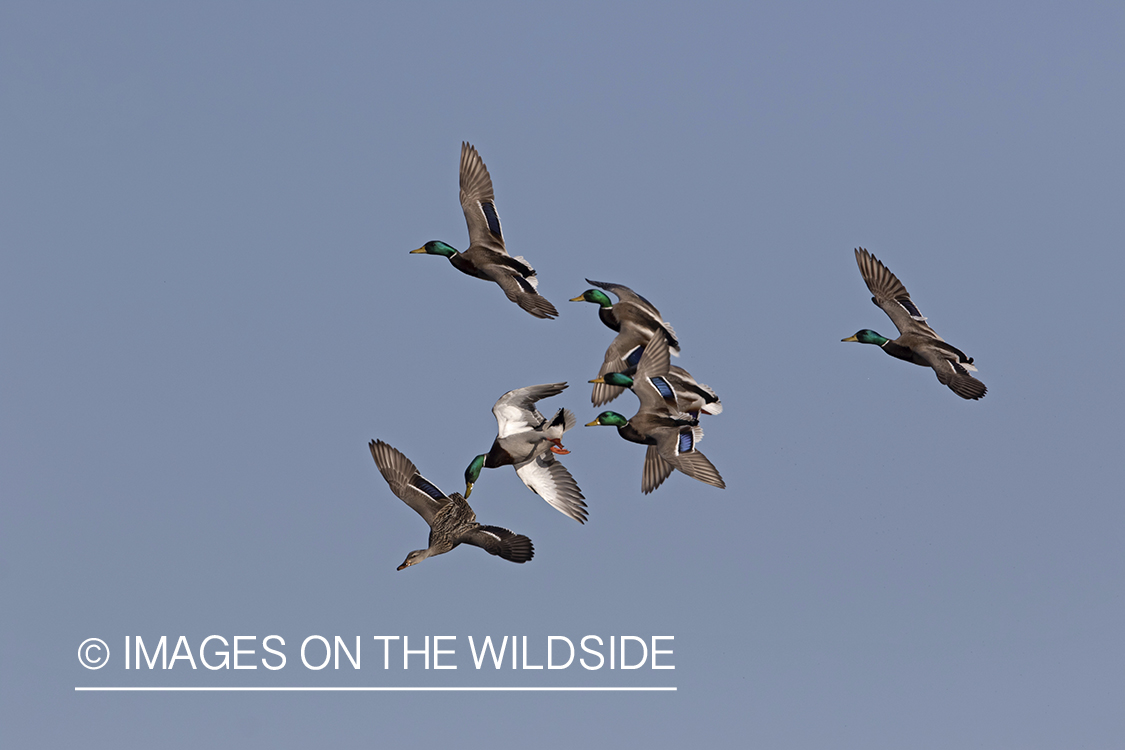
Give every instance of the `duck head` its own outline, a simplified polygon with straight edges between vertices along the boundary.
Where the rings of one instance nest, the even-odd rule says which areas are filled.
[[[628,424],[628,419],[618,413],[611,411],[605,411],[598,415],[596,419],[584,426],[613,426],[620,427]]]
[[[410,254],[416,254],[421,253],[444,256],[445,257],[452,257],[458,253],[456,249],[441,241],[436,240],[428,242],[420,248],[410,251]]]
[[[877,345],[881,346],[890,341],[873,330],[867,329],[862,329],[852,336],[841,340],[843,342],[854,342]]]
[[[570,301],[585,301],[597,304],[604,308],[611,308],[613,304],[609,297],[602,291],[593,289],[589,289],[579,296],[575,298],[571,298]]]
[[[410,552],[406,559],[397,569],[399,571],[416,564],[422,561],[430,556],[429,549],[423,549]]]
[[[603,376],[589,381],[591,383],[603,383],[616,386],[625,387],[632,387],[634,383],[634,379],[628,375],[623,373],[608,373]]]
[[[475,457],[465,470],[464,475],[466,486],[464,497],[467,498],[470,496],[474,483],[478,480],[481,470],[484,466],[488,454],[482,454]]]

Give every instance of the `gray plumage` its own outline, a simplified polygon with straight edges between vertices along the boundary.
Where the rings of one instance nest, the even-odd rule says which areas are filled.
[[[561,446],[561,436],[577,424],[574,416],[568,409],[559,409],[549,421],[536,408],[537,401],[560,394],[568,385],[563,383],[535,385],[509,391],[499,398],[492,409],[498,425],[498,432],[489,453],[484,455],[484,469],[512,465],[525,485],[559,511],[583,524],[588,517],[583,495],[574,479],[563,465],[556,460],[556,455],[568,453]],[[466,472],[466,497],[470,495],[475,478],[471,466]]]
[[[374,461],[393,492],[424,519],[431,527],[427,548],[411,552],[398,570],[414,565],[429,557],[447,552],[464,543],[480,547],[489,553],[517,563],[522,563],[534,558],[534,548],[529,538],[500,527],[483,525],[476,521],[476,515],[465,499],[458,493],[447,496],[430,481],[421,476],[414,464],[399,451],[381,440],[372,440],[369,445]]]
[[[725,488],[725,483],[716,468],[696,447],[704,435],[697,420],[690,415],[670,409],[653,379],[659,377],[667,377],[669,372],[669,347],[665,337],[657,333],[647,343],[634,375],[632,389],[640,401],[639,411],[624,424],[617,424],[615,418],[621,416],[611,412],[604,413],[587,426],[606,424],[617,426],[620,437],[630,441],[648,445],[642,475],[642,492],[648,494],[658,488],[674,469],[695,479],[719,488]],[[603,422],[607,414],[615,415]]]
[[[720,399],[711,387],[697,382],[692,375],[682,368],[673,365],[669,367],[667,374],[650,379],[657,388],[669,409],[688,414],[693,418],[698,419],[701,413],[716,415],[721,413],[723,408]],[[609,373],[589,382],[602,383],[623,387],[630,386],[633,376],[627,373]]]
[[[681,367],[670,365],[667,377],[668,381],[675,393],[676,408],[697,418],[701,412],[716,416],[722,412],[722,404],[716,393],[710,386],[698,383],[692,375]]]
[[[940,382],[962,398],[974,400],[982,398],[987,392],[986,385],[969,375],[969,371],[975,371],[974,360],[946,342],[929,326],[902,283],[884,264],[863,248],[855,248],[855,257],[865,283],[873,295],[872,302],[885,311],[900,333],[898,339],[890,340],[866,329],[844,340],[865,343],[875,343],[891,356],[919,365],[932,368]],[[874,338],[865,334],[874,334],[875,340],[863,340]]]
[[[608,309],[600,307],[599,316],[605,325],[619,333],[606,351],[603,364],[599,371],[599,377],[611,372],[632,372],[635,366],[628,363],[626,359],[636,359],[636,349],[644,346],[657,332],[661,333],[673,353],[679,356],[680,346],[672,326],[662,319],[660,312],[652,303],[626,286],[586,279],[587,283],[613,293],[619,300]],[[600,406],[617,398],[625,389],[621,387],[603,383],[595,383],[592,392],[591,399],[593,406]]]
[[[495,203],[492,182],[485,164],[473,146],[463,141],[460,166],[460,200],[467,223],[470,245],[464,252],[459,252],[442,242],[432,241],[412,252],[442,255],[448,258],[453,266],[467,275],[497,283],[509,299],[534,316],[540,318],[552,318],[558,315],[557,309],[537,292],[538,281],[535,271],[522,256],[511,257],[506,250],[499,218]]]

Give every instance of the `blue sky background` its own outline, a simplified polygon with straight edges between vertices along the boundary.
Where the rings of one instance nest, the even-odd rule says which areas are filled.
[[[0,734],[11,747],[261,747],[528,744],[538,747],[736,745],[780,748],[1117,747],[1125,734],[1121,278],[1125,10],[1117,3],[607,4],[88,4],[6,2],[0,10],[0,382]],[[627,284],[653,301],[682,338],[681,364],[721,394],[725,413],[704,420],[703,450],[726,478],[725,492],[676,474],[651,497],[639,494],[643,450],[604,428],[575,428],[565,461],[587,496],[591,522],[581,527],[533,496],[509,469],[485,472],[471,498],[481,520],[531,535],[537,557],[519,567],[467,547],[396,573],[407,552],[425,544],[426,524],[388,491],[365,446],[372,437],[391,442],[447,493],[462,488],[462,469],[496,434],[490,406],[507,389],[566,379],[572,388],[542,405],[593,419],[588,386],[612,337],[591,305],[566,302],[587,288],[584,278]],[[489,286],[408,251],[433,238],[466,247],[456,179],[460,141],[475,143],[491,172],[509,249],[533,263],[559,319],[534,320]],[[864,245],[896,272],[938,333],[975,358],[989,396],[965,403],[924,370],[839,340],[863,327],[894,333],[861,281],[851,250]],[[675,671],[473,670],[466,637],[521,635],[542,655],[547,636],[673,635]],[[186,636],[193,648],[210,635],[283,635],[289,660],[284,671],[123,670],[123,637]],[[425,693],[285,694],[75,693],[83,685],[668,686],[676,693]],[[457,670],[383,669],[375,635],[457,635]],[[310,635],[364,637],[362,670],[301,668],[298,643]],[[77,644],[92,636],[109,642],[111,664],[93,673],[75,663]]]

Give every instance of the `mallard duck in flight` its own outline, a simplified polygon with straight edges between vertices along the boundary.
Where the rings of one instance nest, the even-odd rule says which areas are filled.
[[[561,436],[577,424],[574,416],[568,409],[559,409],[551,420],[547,420],[535,407],[536,401],[561,393],[567,386],[566,382],[528,386],[507,392],[497,401],[492,410],[498,424],[498,433],[489,452],[475,457],[465,471],[466,490],[465,497],[469,497],[482,469],[512,465],[524,484],[558,510],[582,524],[587,520],[587,512],[582,493],[567,469],[554,457],[570,453],[562,447]]]
[[[960,350],[948,344],[928,325],[903,285],[878,259],[863,248],[856,248],[855,255],[863,279],[873,295],[872,302],[884,310],[901,334],[897,339],[890,340],[869,329],[863,329],[842,341],[879,345],[888,355],[922,366],[930,367],[935,371],[938,380],[964,399],[978,400],[987,394],[987,388],[983,383],[970,375],[968,371],[976,371],[973,358],[967,356]]]
[[[722,404],[714,390],[708,385],[698,383],[690,373],[676,365],[671,365],[667,375],[652,378],[651,380],[670,409],[687,414],[696,419],[701,413],[716,415],[722,413]],[[634,385],[634,378],[626,373],[607,373],[589,383],[605,383],[621,387],[630,388]]]
[[[448,552],[462,543],[478,546],[491,554],[516,563],[523,563],[534,558],[534,549],[530,538],[500,527],[478,524],[474,511],[458,492],[447,496],[432,483],[420,475],[413,463],[399,451],[381,440],[372,440],[369,445],[374,461],[393,492],[424,519],[431,527],[427,549],[413,550],[397,570],[414,565],[430,557]]]
[[[661,384],[668,375],[669,351],[666,339],[658,333],[646,344],[633,379],[632,389],[640,401],[640,408],[634,416],[628,419],[616,412],[606,411],[585,426],[616,426],[621,438],[648,446],[642,473],[642,492],[648,494],[660,486],[675,468],[691,477],[716,487],[725,488],[725,484],[716,468],[695,446],[703,436],[696,418],[669,408]]]
[[[659,331],[665,338],[672,353],[679,356],[680,346],[672,326],[664,321],[656,307],[646,299],[623,285],[594,281],[586,279],[588,283],[600,288],[588,290],[570,301],[586,301],[599,305],[599,317],[606,326],[619,333],[607,349],[603,364],[599,371],[599,378],[610,372],[632,374],[640,359],[644,345]],[[594,406],[600,406],[613,400],[624,391],[624,387],[604,382],[597,382],[594,386],[591,399]],[[602,289],[612,292],[618,297],[618,302],[613,303]]]
[[[410,252],[444,256],[448,258],[453,266],[465,274],[497,283],[511,300],[537,318],[555,318],[558,314],[557,309],[537,292],[538,282],[535,271],[522,256],[511,257],[506,250],[494,198],[492,182],[485,164],[473,146],[463,141],[460,166],[460,200],[467,222],[470,244],[464,252],[460,252],[442,241],[434,240]]]

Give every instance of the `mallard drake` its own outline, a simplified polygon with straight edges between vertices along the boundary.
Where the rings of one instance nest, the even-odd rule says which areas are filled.
[[[640,408],[632,418],[627,419],[617,412],[605,411],[585,426],[616,426],[621,438],[648,446],[642,473],[642,492],[647,494],[657,489],[675,468],[693,478],[716,487],[726,488],[717,468],[695,447],[703,435],[696,419],[687,414],[670,409],[663,393],[661,383],[666,386],[669,364],[669,351],[666,339],[658,333],[646,344],[631,386],[640,401]]]
[[[599,371],[599,377],[612,372],[632,374],[639,361],[643,347],[657,331],[661,332],[672,352],[678,356],[680,352],[680,346],[675,333],[670,324],[664,321],[656,307],[646,299],[623,285],[586,280],[588,284],[601,288],[588,290],[569,301],[586,301],[599,305],[599,317],[606,326],[619,333],[606,351],[603,365]],[[613,400],[623,392],[623,387],[607,383],[595,383],[591,398],[593,405],[600,406]],[[618,296],[618,302],[614,303],[601,289],[609,291]]]
[[[698,383],[689,372],[672,364],[666,376],[656,376],[650,379],[670,409],[687,414],[697,419],[701,413],[716,415],[722,413],[722,404],[714,390],[708,385]],[[606,383],[621,387],[631,388],[634,383],[634,378],[625,373],[607,373],[589,383]]]
[[[480,547],[491,554],[516,563],[523,563],[534,558],[534,549],[530,538],[500,527],[478,524],[474,511],[459,493],[447,496],[431,482],[421,476],[412,462],[399,451],[381,440],[372,440],[369,445],[374,461],[393,492],[424,519],[431,526],[428,548],[412,551],[398,570],[414,565],[430,557],[448,552],[460,544],[465,543]]]
[[[570,410],[560,408],[551,420],[547,420],[535,407],[536,401],[561,393],[568,385],[564,382],[529,386],[509,391],[496,402],[492,410],[498,424],[498,433],[489,452],[476,456],[465,470],[465,498],[469,497],[482,469],[512,465],[524,484],[558,510],[582,524],[588,519],[583,495],[570,473],[554,456],[570,453],[562,447],[561,436],[577,423]]]
[[[558,315],[557,309],[537,292],[538,282],[535,271],[522,256],[511,257],[506,250],[494,198],[492,182],[485,164],[473,146],[463,141],[460,166],[460,199],[467,222],[470,244],[463,253],[441,241],[431,241],[410,253],[423,253],[447,257],[455,268],[468,275],[497,283],[511,300],[537,318],[552,318]]]
[[[930,367],[935,371],[938,380],[964,399],[980,400],[987,392],[986,385],[971,376],[968,371],[976,371],[972,358],[968,357],[960,350],[948,344],[928,325],[903,285],[885,265],[863,248],[855,248],[855,256],[863,279],[873,295],[872,302],[884,310],[901,334],[897,339],[890,340],[869,329],[863,329],[842,341],[879,345],[888,355],[922,366]]]

